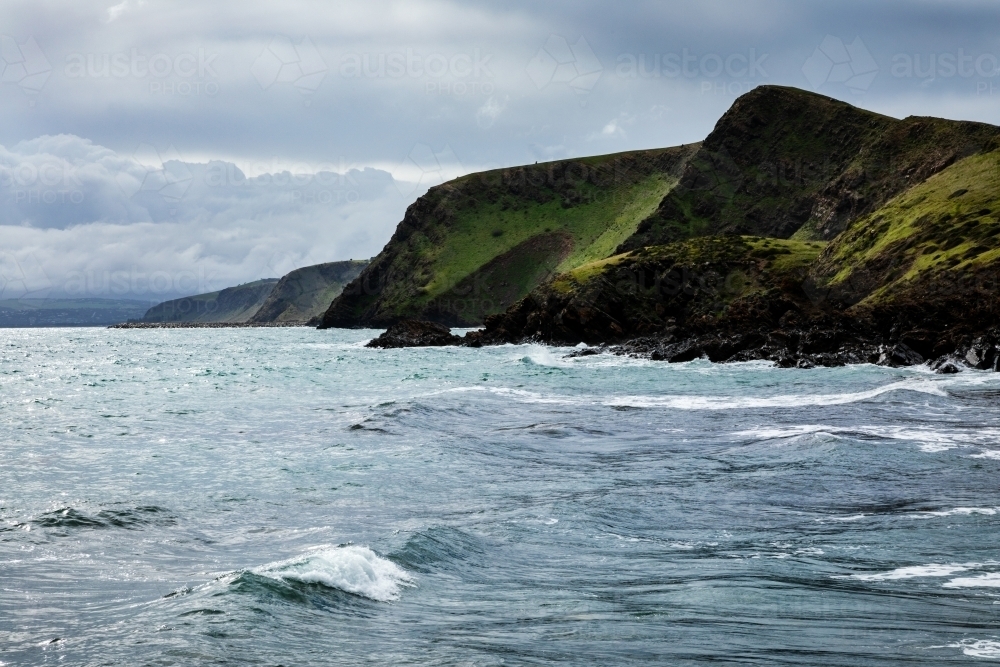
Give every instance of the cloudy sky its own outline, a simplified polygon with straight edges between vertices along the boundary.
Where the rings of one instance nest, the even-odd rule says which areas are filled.
[[[661,2],[374,0],[345,2],[290,0],[3,0],[0,11],[0,298],[65,295],[160,299],[278,275],[301,265],[375,255],[390,236],[407,205],[430,186],[466,172],[536,161],[700,141],[738,95],[763,83],[799,86],[893,116],[930,115],[1000,123],[1000,13],[994,0],[943,0],[803,2],[771,0]]]

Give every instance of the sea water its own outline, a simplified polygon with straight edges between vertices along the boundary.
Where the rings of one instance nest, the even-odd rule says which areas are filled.
[[[606,355],[566,358],[569,349],[526,346],[376,350],[363,347],[374,332],[300,329],[190,330],[41,329],[0,331],[0,665],[536,665],[543,664],[938,665],[1000,660],[1000,374],[971,371],[944,377],[919,368],[777,369],[765,363],[717,365],[701,360],[675,365]]]

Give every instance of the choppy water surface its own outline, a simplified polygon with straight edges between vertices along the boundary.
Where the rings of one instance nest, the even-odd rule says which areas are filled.
[[[762,365],[665,364],[604,356],[563,359],[566,350],[536,347],[378,351],[361,347],[373,332],[270,329],[129,331],[77,330],[0,330],[0,665],[612,664],[937,665],[1000,659],[1000,375],[974,372],[938,377],[922,369],[777,369]]]

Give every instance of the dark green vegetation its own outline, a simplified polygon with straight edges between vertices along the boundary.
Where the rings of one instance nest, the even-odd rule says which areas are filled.
[[[826,243],[744,237],[713,236],[638,250],[584,265],[559,276],[534,291],[503,314],[489,318],[484,334],[472,336],[483,342],[510,342],[527,338],[562,343],[603,343],[627,340],[637,336],[690,334],[778,325],[783,314],[791,309],[807,312],[813,309],[807,295],[796,287],[803,282]]]
[[[14,299],[0,300],[0,327],[105,326],[141,317],[149,306],[149,302],[131,300],[88,298],[69,298],[65,299]]]
[[[830,245],[810,274],[809,292],[830,303],[860,316],[914,320],[930,318],[955,324],[999,321],[1000,267],[1000,149],[965,159],[920,183],[871,214],[856,221]]]
[[[294,270],[280,279],[265,279],[218,291],[164,302],[150,308],[142,319],[142,323],[208,324],[245,324],[249,326],[280,324],[304,324],[322,314],[347,283],[355,279],[367,264],[366,260],[350,260],[313,265]]]
[[[697,149],[697,145],[546,163],[474,174],[434,187],[410,206],[389,243],[325,313],[321,326],[383,326],[402,318],[421,317],[451,325],[478,324],[489,314],[500,312],[548,278],[560,272],[609,255],[655,210],[666,193],[675,185],[686,160]]]
[[[366,259],[326,263],[296,269],[280,279],[261,306],[248,321],[253,324],[260,323],[305,323],[322,315],[332,302],[342,291],[345,285],[355,279],[368,263]]]
[[[223,289],[219,291],[166,301],[149,309],[142,319],[144,323],[199,323],[222,322],[230,323],[247,322],[257,311],[279,281],[275,279],[264,279],[242,285]]]
[[[831,241],[875,216],[889,201],[970,156],[981,156],[997,147],[1000,129],[986,124],[919,117],[898,120],[853,107],[837,100],[790,88],[762,86],[738,99],[702,144],[559,162],[473,174],[434,188],[412,205],[387,246],[330,307],[320,326],[385,326],[403,318],[420,318],[452,325],[476,325],[515,303],[554,276],[611,256],[704,236],[745,236],[802,241]],[[809,300],[850,296],[829,283],[830,275],[803,276],[798,291],[809,291]],[[590,264],[589,272],[616,264]]]

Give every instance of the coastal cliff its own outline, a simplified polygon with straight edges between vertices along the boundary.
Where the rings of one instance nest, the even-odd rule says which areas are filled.
[[[381,276],[380,286],[365,293],[366,283],[356,280],[324,315],[322,326],[386,326],[411,317],[453,325],[484,323],[484,328],[448,343],[474,346],[531,341],[567,345],[584,343],[617,352],[677,362],[703,356],[715,361],[767,359],[786,366],[836,365],[859,362],[907,365],[930,360],[945,373],[962,366],[1000,368],[1000,128],[985,124],[920,117],[897,120],[796,89],[763,86],[738,99],[703,143],[669,151],[626,154],[633,165],[655,155],[677,175],[654,207],[627,231],[606,216],[602,224],[618,233],[619,242],[556,264],[551,277],[506,293],[511,302],[502,311],[446,316],[411,288],[433,273],[415,275],[392,261],[402,273],[369,271],[367,277]],[[419,231],[422,212],[436,211],[481,174],[445,185],[415,203],[380,258],[397,257]],[[418,242],[426,256],[447,256],[455,229],[444,224]],[[543,265],[524,247],[516,244],[503,252],[506,264]],[[478,270],[479,291],[497,290],[495,275]],[[507,208],[530,207],[508,191]],[[473,216],[480,231],[492,225]]]

